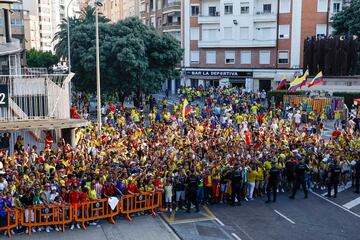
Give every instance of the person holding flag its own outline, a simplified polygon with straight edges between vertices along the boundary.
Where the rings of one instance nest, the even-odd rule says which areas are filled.
[[[279,90],[287,84],[287,77],[285,76],[284,75],[279,84],[280,85],[278,85],[276,90]]]
[[[309,88],[313,86],[324,82],[323,75],[322,71],[320,71],[312,80],[309,84],[308,87]]]
[[[183,103],[182,114],[183,119],[185,120],[186,115],[187,115],[192,111],[192,107],[188,101],[187,100],[186,98]]]

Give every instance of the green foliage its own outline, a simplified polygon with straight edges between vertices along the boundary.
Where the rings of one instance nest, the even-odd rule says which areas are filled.
[[[157,32],[156,30],[141,23],[138,18],[129,18],[114,24],[106,21],[101,21],[99,25],[100,57],[101,79],[101,92],[113,93],[116,92],[123,96],[135,92],[138,96],[142,93],[152,93],[158,91],[165,80],[169,79],[173,79],[179,75],[179,71],[175,70],[181,60],[182,52],[179,42],[170,35]],[[89,92],[95,91],[96,87],[96,69],[95,26],[89,14],[88,20],[80,19],[81,20],[74,19],[70,21],[71,33],[71,55],[72,71],[75,72],[74,82],[77,89]],[[66,58],[67,52],[67,41],[66,24],[65,24],[57,35],[59,42],[56,47],[57,54]]]
[[[276,105],[278,105],[283,102],[283,99],[284,95],[304,95],[307,93],[304,91],[289,92],[288,90],[274,90],[267,93],[267,95],[268,100],[271,101],[272,97],[273,98]]]
[[[35,68],[43,68],[43,67],[48,69],[59,62],[59,57],[53,54],[49,51],[45,52],[44,51],[40,51],[33,49],[31,49],[26,52],[26,56],[27,62],[28,67]]]
[[[335,30],[335,35],[353,35],[360,36],[360,0],[352,0],[349,6],[345,7],[344,8],[343,10],[332,17],[332,25]]]
[[[353,100],[359,98],[360,98],[360,92],[335,92],[334,91],[333,96],[340,97],[344,97],[344,101],[347,106],[349,109],[351,108],[353,104]]]

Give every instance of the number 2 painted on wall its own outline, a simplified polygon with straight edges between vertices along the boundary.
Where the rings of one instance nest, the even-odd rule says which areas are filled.
[[[5,93],[0,93],[0,105],[4,105],[7,103],[3,100],[5,100]]]

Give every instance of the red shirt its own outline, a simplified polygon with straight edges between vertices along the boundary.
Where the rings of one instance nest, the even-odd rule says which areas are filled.
[[[81,194],[80,192],[75,190],[76,191],[71,191],[69,194],[70,204],[73,205],[79,204],[81,199]]]

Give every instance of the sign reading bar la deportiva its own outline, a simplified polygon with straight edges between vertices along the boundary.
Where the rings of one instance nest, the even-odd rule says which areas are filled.
[[[186,75],[189,76],[212,76],[229,77],[250,77],[252,76],[252,72],[231,71],[197,71],[193,70],[195,71],[186,71]]]

